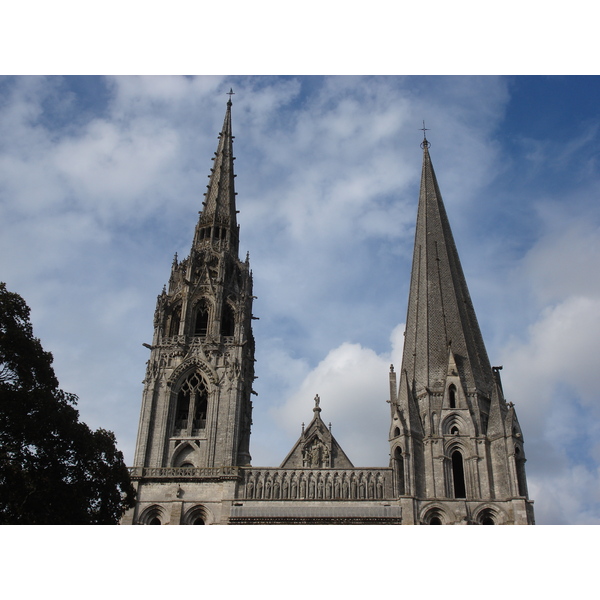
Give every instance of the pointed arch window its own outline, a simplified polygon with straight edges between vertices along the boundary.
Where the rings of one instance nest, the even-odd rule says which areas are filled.
[[[230,337],[234,335],[235,325],[235,320],[234,313],[232,307],[228,303],[224,303],[221,324],[221,335],[226,337]]]
[[[195,313],[194,336],[206,337],[208,331],[209,315],[209,306],[206,300],[202,299],[198,304]]]
[[[200,374],[196,373],[191,373],[180,387],[177,396],[174,435],[198,435],[200,431],[205,429],[206,425],[206,418],[208,402],[208,391],[204,380]]]
[[[454,384],[453,384],[448,387],[449,402],[449,407],[452,408],[456,408],[456,388]]]
[[[170,319],[168,334],[169,337],[175,336],[179,334],[180,323],[181,319],[181,308],[182,307],[178,306],[173,309]]]
[[[398,495],[404,495],[406,492],[405,480],[404,457],[402,451],[400,447],[396,447],[394,454],[397,481]]]
[[[454,489],[454,498],[466,498],[466,492],[463,456],[459,450],[455,450],[451,455],[452,465],[452,470]]]
[[[525,471],[525,459],[523,456],[519,447],[515,447],[515,461],[517,480],[518,492],[519,496],[527,497],[527,485]]]

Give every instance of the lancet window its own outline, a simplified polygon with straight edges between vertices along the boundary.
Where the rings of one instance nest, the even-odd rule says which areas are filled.
[[[179,334],[179,330],[181,318],[181,307],[177,305],[173,310],[170,318],[168,330],[168,336],[175,336]]]
[[[448,389],[449,401],[449,407],[452,408],[456,408],[456,388],[454,385],[450,385]]]
[[[229,337],[234,335],[235,325],[235,320],[234,313],[232,307],[228,303],[224,303],[221,324],[221,335],[224,336]]]
[[[451,458],[452,462],[452,469],[454,489],[454,498],[466,498],[466,491],[464,469],[463,456],[459,450],[455,450],[452,454]]]
[[[518,492],[519,496],[527,496],[527,487],[525,471],[525,460],[519,448],[515,446],[515,462],[518,488]]]
[[[395,457],[396,475],[397,481],[398,495],[403,495],[406,493],[405,488],[405,479],[404,458],[400,447],[396,447],[395,454],[394,459]]]

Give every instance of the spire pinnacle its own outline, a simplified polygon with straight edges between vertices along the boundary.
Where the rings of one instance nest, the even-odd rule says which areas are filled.
[[[235,198],[236,194],[234,181],[235,177],[234,171],[233,140],[231,120],[231,96],[235,93],[230,89],[226,112],[221,131],[218,136],[219,140],[217,150],[213,159],[213,167],[210,171],[209,181],[198,223],[194,240],[194,245],[201,243],[228,247],[237,254],[239,241],[236,214],[237,214]]]
[[[230,90],[227,94],[229,97],[229,99],[227,105],[230,107],[232,104],[232,95],[236,95],[235,94],[232,89],[231,87]]]

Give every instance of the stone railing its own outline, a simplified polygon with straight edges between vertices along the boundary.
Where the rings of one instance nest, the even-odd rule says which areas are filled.
[[[268,468],[262,469],[246,468],[242,470],[243,480],[238,491],[238,497],[247,499],[286,500],[370,500],[379,500],[393,497],[393,472],[390,468],[324,469],[286,469]]]
[[[159,343],[160,346],[173,346],[180,347],[192,345],[202,345],[208,343],[213,344],[218,343],[222,343],[226,345],[233,345],[235,340],[234,336],[219,336],[216,338],[204,336],[196,336],[176,335],[174,336],[163,336]]]
[[[192,479],[234,479],[239,477],[239,468],[231,466],[213,468],[205,467],[128,467],[129,473],[132,479],[177,479],[181,478]]]

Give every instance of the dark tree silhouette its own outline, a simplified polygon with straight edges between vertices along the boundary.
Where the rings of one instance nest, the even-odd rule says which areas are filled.
[[[92,432],[85,423],[79,421],[79,414],[75,407],[78,397],[60,390],[52,365],[52,356],[33,335],[29,308],[21,296],[7,291],[5,283],[0,283],[0,524],[116,524],[125,510],[133,504],[134,492],[121,452],[116,449],[114,433],[101,429]]]

